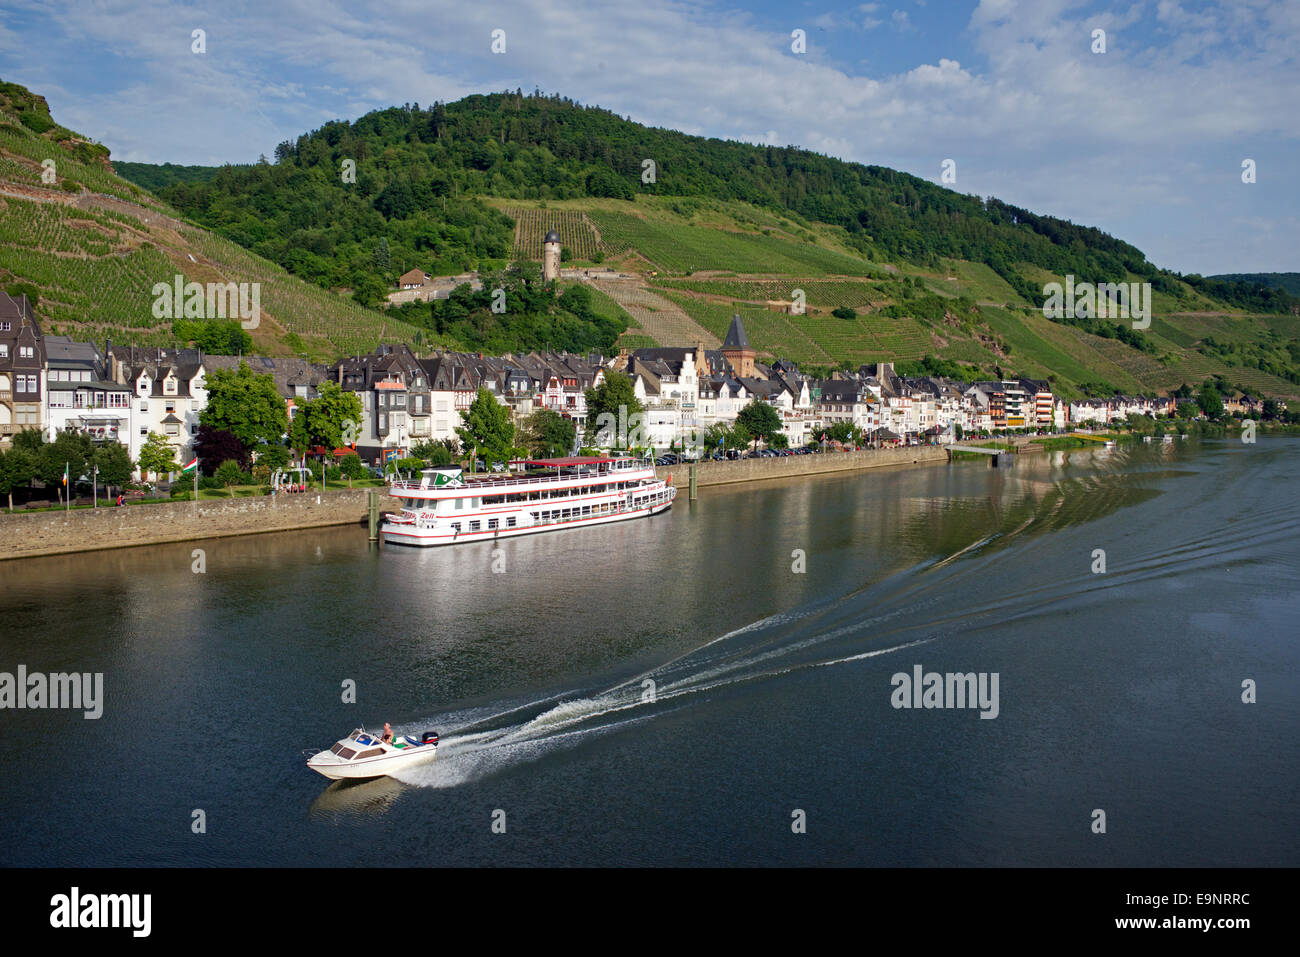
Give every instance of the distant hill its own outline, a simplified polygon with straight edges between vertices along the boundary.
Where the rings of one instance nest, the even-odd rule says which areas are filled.
[[[1300,272],[1288,272],[1286,273],[1266,273],[1224,274],[1206,277],[1209,279],[1237,283],[1245,283],[1283,290],[1292,295],[1300,297]]]
[[[45,332],[144,345],[174,344],[177,340],[170,320],[153,317],[154,283],[172,283],[178,273],[188,282],[261,282],[260,327],[250,331],[255,350],[272,355],[305,354],[319,360],[372,349],[381,339],[415,342],[426,334],[394,317],[361,308],[349,299],[303,281],[219,235],[184,221],[180,214],[113,171],[108,149],[55,123],[43,98],[14,83],[0,83],[0,282],[7,290],[25,292],[34,300]]]
[[[527,200],[606,198],[627,201],[656,196],[744,202],[788,218],[806,241],[812,221],[835,227],[837,243],[861,260],[935,267],[942,257],[986,264],[1026,301],[1042,300],[1036,270],[1109,282],[1138,276],[1170,296],[1185,291],[1177,275],[1155,268],[1136,247],[1099,230],[989,199],[962,194],[890,168],[850,163],[794,147],[764,147],[646,127],[609,112],[559,97],[518,92],[468,96],[454,103],[408,104],[367,114],[353,122],[336,120],[275,148],[275,163],[220,170],[206,182],[176,183],[163,189],[163,196],[183,212],[299,275],[329,287],[347,285],[361,291],[363,301],[378,301],[385,286],[412,265],[446,275],[509,256],[512,223],[475,199],[486,196]],[[1223,306],[1286,313],[1295,299],[1252,286],[1224,284],[1214,295]],[[380,239],[387,239],[387,257],[377,250]]]
[[[914,368],[962,368],[981,377],[1019,375],[1050,380],[1060,395],[1164,391],[1212,377],[1255,393],[1300,398],[1300,302],[1286,291],[1156,270],[1136,248],[1094,229],[957,193],[893,170],[845,163],[799,149],[756,147],[647,128],[567,100],[516,93],[469,97],[454,104],[406,105],[330,124],[275,149],[276,162],[214,168],[129,166],[137,180],[157,175],[164,201],[113,173],[104,149],[60,174],[131,202],[114,209],[81,190],[40,185],[40,159],[51,147],[33,140],[45,119],[0,118],[0,169],[0,244],[0,283],[16,278],[40,286],[45,314],[73,329],[112,326],[150,343],[168,335],[148,314],[148,279],[172,269],[200,278],[266,276],[264,309],[276,319],[257,348],[327,354],[364,351],[383,336],[499,353],[547,346],[577,350],[720,341],[734,311],[743,314],[751,342],[767,358],[786,357],[818,371],[886,359]],[[1045,285],[1071,274],[1096,280],[1150,281],[1154,318],[1143,332],[1126,322],[1091,318],[1048,320],[1039,307]],[[363,309],[326,290],[344,288],[363,304],[382,306],[396,276],[414,267],[439,275],[479,268],[487,288],[379,311]],[[560,283],[560,297],[535,283],[541,236],[554,227],[561,235],[567,268],[611,267],[625,277]],[[507,310],[492,309],[492,290],[507,287]],[[653,182],[642,182],[645,158],[655,158]],[[318,287],[292,280],[271,261]]]
[[[157,193],[166,187],[178,183],[194,183],[210,181],[221,167],[201,166],[186,166],[169,163],[151,164],[118,161],[113,163],[113,167],[119,176],[151,192]]]

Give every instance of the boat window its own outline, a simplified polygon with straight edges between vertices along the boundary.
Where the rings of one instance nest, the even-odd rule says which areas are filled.
[[[498,528],[498,519],[493,519],[488,520],[488,530],[494,530]]]
[[[368,758],[381,755],[384,753],[382,748],[375,748],[362,752],[357,755],[357,760]]]
[[[507,527],[510,528],[516,527],[516,517],[512,516],[506,518]]]
[[[469,531],[474,532],[479,531],[481,526],[481,522],[476,520],[469,523]]]
[[[356,752],[348,747],[341,747],[339,751],[337,752],[339,756],[345,760],[351,759],[355,756]]]
[[[333,754],[339,754],[343,747],[342,743],[337,743],[330,749]]]

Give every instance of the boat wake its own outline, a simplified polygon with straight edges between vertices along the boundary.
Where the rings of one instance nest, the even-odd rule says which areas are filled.
[[[1161,537],[1146,535],[1128,519],[1103,526],[1114,557],[1106,575],[1088,573],[1089,553],[1099,536],[1096,524],[1122,507],[1144,503],[1162,494],[1150,485],[1177,473],[1148,474],[1145,481],[1120,472],[1026,484],[1023,499],[994,504],[990,523],[971,526],[968,541],[945,541],[943,552],[841,595],[762,619],[712,639],[681,656],[605,688],[575,689],[535,701],[423,719],[410,730],[437,726],[443,734],[437,761],[399,773],[403,783],[430,788],[456,787],[598,736],[609,734],[704,701],[709,694],[746,682],[758,682],[813,668],[840,667],[949,638],[975,636],[982,630],[1046,612],[1061,603],[1084,603],[1111,598],[1115,590],[1189,586],[1190,573],[1209,572],[1258,549],[1262,541],[1284,542],[1300,531],[1300,506],[1262,510],[1244,493],[1242,513],[1214,535],[1176,532],[1177,509],[1196,506],[1170,495],[1160,508],[1141,512],[1145,520],[1164,523]]]

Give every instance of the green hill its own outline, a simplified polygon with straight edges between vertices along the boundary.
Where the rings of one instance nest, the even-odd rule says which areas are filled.
[[[1285,273],[1251,273],[1225,274],[1210,276],[1206,279],[1232,283],[1247,283],[1285,291],[1293,296],[1300,296],[1300,272],[1287,272]]]
[[[305,282],[221,236],[187,222],[174,210],[114,172],[107,149],[57,125],[50,116],[44,99],[14,84],[0,83],[0,285],[32,296],[46,332],[125,343],[160,345],[176,343],[170,320],[153,317],[154,283],[171,283],[178,273],[190,282],[261,282],[261,325],[251,332],[254,348],[267,354],[302,354],[321,359],[370,350],[382,339],[413,341],[423,333],[395,318],[361,308],[349,299]]]
[[[796,148],[757,147],[644,127],[602,109],[519,91],[421,106],[410,104],[328,124],[275,149],[275,162],[217,168],[124,166],[136,184],[113,177],[104,154],[99,177],[135,201],[162,211],[164,202],[212,232],[201,234],[211,256],[235,263],[237,243],[251,262],[275,262],[337,305],[341,287],[369,310],[351,309],[348,322],[369,337],[386,320],[395,334],[465,348],[515,351],[542,344],[605,349],[620,332],[622,347],[720,338],[733,311],[744,314],[760,351],[823,367],[881,359],[918,360],[929,355],[971,364],[984,372],[1052,378],[1059,392],[1160,391],[1214,376],[1267,395],[1298,396],[1297,298],[1282,290],[1155,269],[1138,249],[1099,230],[949,190],[901,172],[837,160]],[[1047,320],[1040,309],[1045,285],[1070,275],[1095,281],[1149,282],[1154,292],[1154,320],[1144,333],[1122,322],[1087,319]],[[513,305],[504,315],[491,310],[488,291],[380,311],[397,276],[412,268],[445,275],[478,268],[491,286],[507,284]],[[561,235],[568,266],[611,266],[632,279],[594,282],[591,296],[547,294],[529,287],[544,233],[554,227]],[[323,345],[341,343],[348,332],[311,327]],[[304,317],[285,326],[302,336],[310,325]],[[161,201],[140,189],[143,182],[160,189]],[[798,292],[807,309],[789,308]]]

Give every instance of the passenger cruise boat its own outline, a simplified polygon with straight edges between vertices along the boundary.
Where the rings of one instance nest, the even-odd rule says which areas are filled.
[[[423,470],[421,480],[391,482],[388,492],[402,501],[401,513],[388,515],[380,530],[385,542],[425,546],[481,541],[565,528],[586,527],[656,514],[671,508],[677,489],[656,476],[651,461],[630,457],[568,457],[526,461],[534,470],[520,475],[465,476],[458,466]]]

